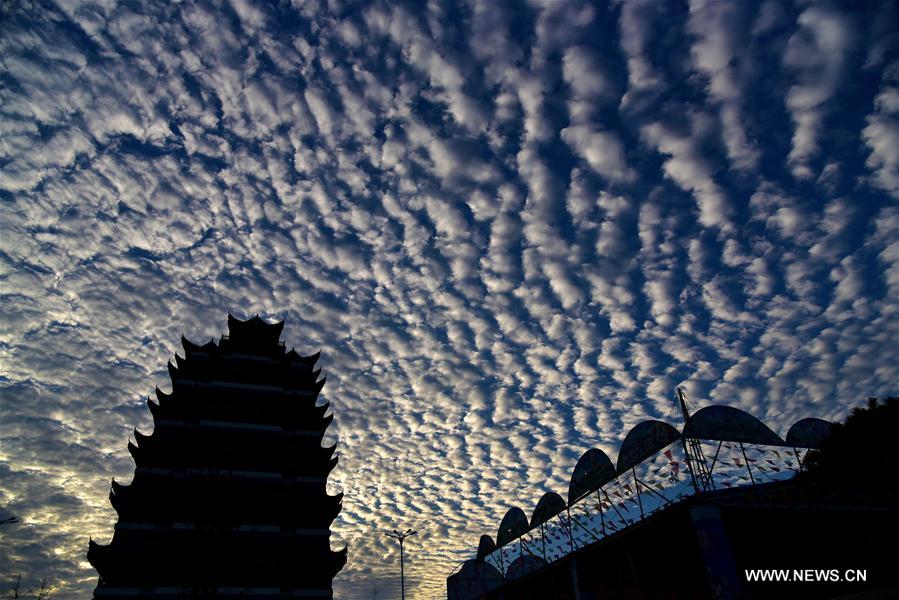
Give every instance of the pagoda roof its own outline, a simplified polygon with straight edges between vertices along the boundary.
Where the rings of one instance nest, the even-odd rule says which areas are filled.
[[[229,339],[235,345],[246,345],[254,346],[259,345],[274,346],[278,344],[285,322],[267,323],[257,315],[245,321],[241,321],[229,313],[228,317]]]
[[[303,356],[296,352],[293,348],[285,354],[289,362],[296,362],[310,365],[314,365],[320,357],[321,353],[320,351],[308,356]]]

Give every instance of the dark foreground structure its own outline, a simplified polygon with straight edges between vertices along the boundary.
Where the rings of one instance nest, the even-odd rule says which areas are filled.
[[[200,347],[182,338],[185,357],[176,356],[177,366],[168,363],[173,393],[156,392],[159,403],[147,401],[155,422],[152,436],[134,432],[136,444],[127,445],[137,465],[131,485],[112,483],[110,500],[119,517],[111,544],[102,547],[91,540],[87,558],[100,574],[95,599],[192,597],[272,599],[289,597],[332,598],[331,580],[346,562],[346,551],[330,551],[330,525],[340,511],[342,494],[330,497],[326,491],[326,478],[337,462],[333,447],[321,447],[323,435],[334,414],[325,416],[329,404],[317,405],[317,397],[324,384],[314,367],[319,355],[302,357],[279,341],[284,323],[268,324],[257,317],[242,322],[228,315],[229,335]]]
[[[616,465],[599,449],[589,449],[578,462],[571,477],[568,500],[550,491],[539,500],[530,519],[518,507],[507,511],[495,539],[482,535],[476,558],[465,562],[447,581],[448,600],[645,599],[704,599],[727,600],[782,598],[798,599],[841,598],[856,600],[899,598],[899,571],[894,564],[899,548],[899,505],[894,485],[883,485],[883,478],[895,478],[889,467],[876,482],[845,476],[840,484],[807,470],[807,451],[825,446],[832,455],[831,424],[816,418],[799,420],[783,439],[751,415],[727,406],[710,406],[690,416],[680,396],[686,424],[681,431],[659,420],[640,423],[624,438]],[[895,461],[866,451],[873,447],[893,457],[892,441],[883,436],[858,457],[857,471],[865,472],[861,461],[891,467]],[[808,455],[820,461],[823,450]]]

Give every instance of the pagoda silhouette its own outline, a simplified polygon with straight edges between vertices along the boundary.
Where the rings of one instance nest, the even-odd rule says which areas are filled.
[[[317,405],[317,398],[325,382],[314,368],[320,354],[302,357],[279,341],[284,322],[269,324],[257,317],[242,322],[228,314],[229,334],[199,347],[182,336],[184,359],[176,354],[176,365],[168,364],[172,385],[171,395],[156,389],[157,403],[147,400],[155,424],[152,436],[134,432],[135,443],[127,444],[136,466],[132,483],[126,486],[113,480],[109,500],[119,516],[110,545],[89,544],[87,559],[100,575],[94,598],[167,598],[178,597],[275,599],[287,597],[332,598],[332,579],[346,562],[346,548],[336,553],[329,548],[330,525],[340,511],[342,494],[331,496],[326,493],[327,476],[336,464],[335,447],[321,447],[322,437],[334,414],[326,415],[329,404]]]

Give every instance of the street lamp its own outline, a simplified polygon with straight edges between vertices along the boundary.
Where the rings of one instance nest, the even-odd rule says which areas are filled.
[[[402,600],[405,600],[404,581],[404,558],[403,543],[406,538],[416,534],[418,532],[408,529],[404,533],[400,534],[397,530],[393,530],[392,533],[386,533],[387,536],[398,540],[400,546],[401,562],[401,588]]]

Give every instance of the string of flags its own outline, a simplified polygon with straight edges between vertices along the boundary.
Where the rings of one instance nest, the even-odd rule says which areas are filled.
[[[571,513],[564,513],[558,516],[559,523],[547,523],[543,528],[526,533],[515,543],[508,544],[492,555],[491,562],[501,561],[508,569],[514,560],[522,558],[521,552],[552,562],[609,534],[618,532],[671,502],[675,502],[693,493],[689,477],[692,473],[689,463],[676,446],[668,448],[636,467],[633,476],[625,474],[604,486],[600,493],[570,507]],[[705,445],[713,486],[732,488],[768,480],[782,479],[785,473],[794,472],[798,469],[795,453],[782,449],[723,442]],[[526,568],[522,562],[517,568]]]

